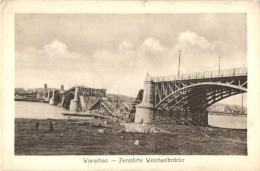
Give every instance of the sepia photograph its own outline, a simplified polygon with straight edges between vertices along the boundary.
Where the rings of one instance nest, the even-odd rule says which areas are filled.
[[[246,14],[216,14],[212,13],[194,14],[32,14],[15,14],[15,91],[14,95],[15,105],[15,155],[247,155],[247,39]]]
[[[154,170],[259,170],[260,145],[260,110],[259,106],[260,96],[259,86],[260,64],[260,13],[259,2],[233,1],[83,1],[58,0],[14,1],[3,0],[0,4],[1,8],[0,47],[0,102],[1,122],[0,133],[1,155],[0,170]]]

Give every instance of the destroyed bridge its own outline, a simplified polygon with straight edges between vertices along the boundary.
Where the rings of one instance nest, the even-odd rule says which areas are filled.
[[[51,89],[53,90],[48,89],[46,83],[43,92],[38,92],[37,97],[38,98],[44,99],[44,101],[52,105],[63,107],[70,110],[71,113],[76,113],[80,111],[94,110],[98,110],[102,109],[106,114],[107,115],[118,117],[120,116],[120,114],[119,110],[114,107],[110,102],[105,99],[106,95],[106,89],[102,89],[90,88],[82,85],[74,86],[67,90],[63,90],[64,88],[65,87],[61,86],[61,90],[57,89]]]
[[[147,74],[144,84],[144,90],[142,102],[136,106],[135,123],[151,123],[154,117],[154,114],[159,110],[166,110],[176,112],[187,112],[192,113],[192,119],[198,118],[204,120],[207,125],[207,114],[202,114],[206,109],[213,104],[219,101],[234,95],[247,92],[247,68],[236,68],[232,69],[188,74],[153,77]],[[43,95],[46,101],[47,101],[51,104],[62,106],[73,112],[90,110],[93,109],[98,109],[98,106],[103,108],[108,114],[116,116],[120,116],[120,112],[109,102],[102,97],[106,97],[106,89],[96,89],[83,86],[75,86],[65,91],[61,90],[47,91],[46,87]]]

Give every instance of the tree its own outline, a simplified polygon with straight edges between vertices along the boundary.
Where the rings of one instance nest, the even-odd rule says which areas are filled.
[[[142,102],[143,96],[143,91],[144,93],[143,89],[140,89],[136,98],[135,103],[139,104],[140,103]]]

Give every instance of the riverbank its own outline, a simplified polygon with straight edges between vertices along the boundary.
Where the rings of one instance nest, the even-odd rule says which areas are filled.
[[[88,120],[66,119],[58,119],[54,120],[46,119],[25,119],[17,118],[15,121],[15,155],[247,155],[247,130],[238,130],[207,127],[182,125],[164,124],[156,124],[157,127],[167,130],[167,133],[137,133],[125,132],[123,127],[117,122],[110,120],[92,119]],[[36,122],[39,122],[38,132],[35,128]],[[53,131],[50,131],[50,120],[53,125]],[[139,140],[139,145],[135,145],[136,140]]]
[[[17,101],[30,102],[34,102],[45,103],[43,102],[47,103],[43,100],[45,99],[33,98],[35,97],[29,97],[15,96],[15,99],[13,100]]]

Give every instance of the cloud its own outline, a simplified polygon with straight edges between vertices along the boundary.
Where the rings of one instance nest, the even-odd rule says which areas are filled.
[[[119,51],[126,51],[134,49],[133,48],[133,43],[132,43],[128,41],[124,40],[123,42],[119,44],[119,48],[118,46]]]
[[[193,32],[187,31],[186,32],[182,32],[179,36],[178,38],[178,42],[181,48],[182,47],[186,47],[188,43],[189,44],[193,46],[198,46],[199,48],[206,49],[211,47],[212,45],[211,43],[202,36],[200,36],[197,34]]]
[[[50,44],[45,45],[42,49],[37,49],[33,47],[29,47],[25,48],[21,51],[16,51],[16,63],[20,63],[29,64],[31,63],[36,64],[41,64],[48,63],[54,61],[60,61],[60,62],[65,59],[78,59],[82,57],[82,55],[74,52],[70,52],[68,49],[67,45],[57,40],[55,40],[50,43]]]
[[[226,44],[224,42],[218,41],[211,42],[204,37],[197,34],[198,33],[187,31],[180,33],[178,37],[178,48],[186,48],[190,46],[190,45],[201,49],[218,50],[224,49],[226,46]]]
[[[152,53],[156,53],[160,52],[159,53],[164,51],[164,47],[162,46],[160,41],[158,39],[154,38],[146,38],[142,44],[141,45],[141,49],[145,51],[145,52]]]
[[[61,58],[71,58],[76,59],[80,58],[80,55],[76,53],[72,52],[69,52],[68,49],[67,45],[57,40],[52,40],[54,41],[49,44],[44,46],[44,49],[48,57]]]
[[[143,85],[143,81],[147,72],[154,76],[164,76],[177,74],[179,51],[181,48],[181,74],[195,72],[200,72],[218,69],[219,48],[223,48],[223,58],[221,58],[221,68],[231,67],[239,67],[245,58],[243,53],[238,52],[226,55],[224,46],[228,47],[226,43],[220,40],[210,41],[204,37],[194,32],[186,31],[180,33],[177,37],[177,42],[171,46],[166,46],[160,39],[152,37],[148,37],[138,44],[127,40],[123,40],[113,49],[109,49],[101,48],[86,56],[80,53],[70,51],[67,45],[57,40],[55,40],[39,49],[31,47],[26,48],[20,52],[16,52],[16,67],[18,75],[26,75],[29,70],[35,71],[39,75],[45,75],[46,80],[50,79],[48,70],[52,72],[53,76],[52,81],[61,79],[61,82],[67,81],[71,84],[76,83],[93,86],[93,80],[95,80],[95,86],[106,87],[110,90],[115,93],[118,89],[122,92],[127,92],[134,96]],[[40,76],[37,82],[42,82]],[[67,79],[63,78],[65,74]],[[235,60],[239,57],[240,60]]]
[[[32,47],[29,47],[25,48],[22,52],[18,52],[16,51],[15,55],[16,59],[16,63],[31,63],[31,62],[36,60],[40,62],[41,60],[45,60],[42,58],[45,57],[44,51],[36,49]]]
[[[83,57],[83,55],[78,53],[69,51],[67,45],[57,40],[53,40],[52,42],[46,45],[41,49],[39,49],[32,47],[27,47],[20,51],[16,51],[15,54],[16,64],[17,66],[22,65],[33,65],[33,66],[41,68],[40,66],[48,66],[50,70],[51,65],[56,67],[59,66],[60,68],[64,68],[63,65],[68,66],[77,63],[76,61]]]
[[[194,32],[185,31],[180,33],[178,37],[177,42],[174,46],[168,47],[163,45],[159,39],[152,37],[148,37],[143,40],[140,44],[134,44],[131,42],[125,40],[119,43],[117,51],[109,50],[105,50],[105,49],[97,51],[91,56],[93,66],[97,71],[102,65],[102,71],[105,72],[106,70],[112,73],[123,72],[128,73],[144,73],[149,72],[155,75],[169,75],[177,73],[179,52],[180,48],[182,50],[181,59],[181,73],[198,72],[206,71],[211,70],[216,70],[217,68],[219,52],[218,48],[226,43],[217,40],[212,42],[208,40],[204,37]]]
[[[230,51],[229,45],[222,40],[217,40],[211,41],[205,37],[202,36],[194,32],[188,31],[184,31],[186,32],[182,32],[178,35],[177,42],[173,47],[166,50],[167,54],[165,58],[168,62],[165,66],[172,66],[173,71],[177,71],[178,63],[179,50],[181,50],[181,73],[185,73],[202,72],[207,71],[218,70],[219,56],[220,55],[222,56],[221,61],[221,68],[224,69],[229,68],[242,67],[246,60],[245,54],[239,54],[244,57],[239,57],[238,53],[234,51]],[[243,58],[245,60],[239,60]],[[177,72],[171,72],[174,74]],[[165,75],[170,75],[169,73]],[[170,68],[168,71],[170,72]]]
[[[164,65],[165,57],[167,60],[167,56],[166,54],[168,50],[167,48],[162,45],[160,40],[156,38],[152,37],[147,37],[141,44],[137,46],[136,51],[136,62],[142,65],[143,66],[139,66],[143,68],[142,70],[147,70],[144,72],[151,71],[155,71],[158,69],[158,65]]]

